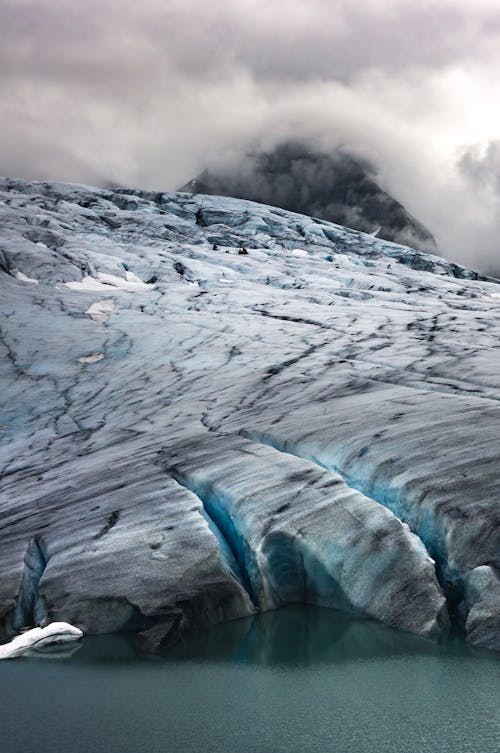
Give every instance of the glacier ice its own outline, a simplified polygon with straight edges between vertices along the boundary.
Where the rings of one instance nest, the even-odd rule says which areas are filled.
[[[208,513],[231,546],[254,601],[260,609],[268,610],[288,603],[299,602],[337,608],[371,617],[427,635],[439,632],[447,623],[445,600],[437,582],[434,568],[423,545],[415,543],[416,537],[384,507],[350,488],[339,476],[317,468],[308,462],[238,437],[210,437],[202,441],[198,437],[164,450],[165,467],[176,480],[199,497]]]
[[[466,629],[469,640],[472,644],[495,650],[500,650],[500,579],[498,575],[498,570],[489,565],[482,565],[467,573],[465,580],[465,591]]]
[[[26,653],[54,644],[70,643],[80,639],[83,634],[81,630],[65,622],[54,622],[42,628],[37,627],[20,634],[14,638],[8,643],[0,646],[0,659],[16,658]]]
[[[66,621],[89,633],[135,630],[145,645],[166,645],[188,630],[301,601],[353,612],[427,636],[447,629],[447,610],[476,646],[499,648],[500,497],[500,327],[498,283],[446,260],[310,217],[235,199],[0,179],[0,384],[0,639],[47,621]]]

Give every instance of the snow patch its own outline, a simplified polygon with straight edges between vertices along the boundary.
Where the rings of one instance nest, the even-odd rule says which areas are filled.
[[[39,282],[37,279],[31,278],[23,273],[17,270],[15,270],[15,276],[18,280],[35,284],[39,284]]]
[[[99,291],[100,292],[105,291],[110,292],[115,289],[108,285],[106,285],[91,276],[84,276],[81,281],[75,281],[65,282],[64,285],[69,288],[76,291],[91,292]]]
[[[10,643],[0,646],[0,659],[14,658],[20,656],[28,651],[52,644],[71,642],[82,638],[83,632],[78,628],[64,622],[54,622],[42,628],[37,627],[27,631],[15,637]]]
[[[115,275],[104,273],[98,273],[96,278],[87,275],[83,277],[81,281],[76,281],[64,282],[65,286],[73,290],[78,291],[93,292],[97,291],[102,292],[118,291],[131,292],[144,292],[152,290],[154,285],[145,283],[138,277],[132,273],[127,271],[125,278]]]
[[[91,319],[97,322],[104,323],[108,321],[115,308],[115,303],[112,299],[98,301],[90,305],[88,309],[85,312]]]
[[[79,358],[78,361],[85,364],[95,363],[103,359],[104,357],[104,353],[100,352],[101,353],[95,353],[86,355]]]

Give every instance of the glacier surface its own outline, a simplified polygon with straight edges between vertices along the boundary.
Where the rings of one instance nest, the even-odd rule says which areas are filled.
[[[429,637],[447,631],[450,621],[461,626],[472,644],[500,651],[500,285],[446,260],[317,219],[243,200],[0,179],[0,387],[0,640],[7,640],[22,629],[61,620],[89,633],[135,630],[144,646],[168,645],[188,630],[296,602],[318,604],[358,614]]]

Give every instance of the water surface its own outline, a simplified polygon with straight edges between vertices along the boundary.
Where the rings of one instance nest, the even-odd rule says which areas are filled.
[[[324,609],[293,607],[205,631],[160,658],[137,657],[131,640],[125,636],[87,638],[71,655],[21,658],[0,663],[0,753],[51,753],[65,749],[74,753],[435,753],[498,753],[500,749],[500,657],[468,648],[460,639],[437,643]]]

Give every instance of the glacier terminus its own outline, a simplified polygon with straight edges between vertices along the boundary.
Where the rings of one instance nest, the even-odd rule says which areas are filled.
[[[5,642],[23,630],[62,621],[88,634],[134,631],[144,647],[167,646],[189,631],[293,603],[315,604],[359,615],[424,636],[441,636],[456,625],[474,646],[500,651],[500,284],[452,262],[321,220],[244,200],[2,178],[0,182],[0,641]]]

